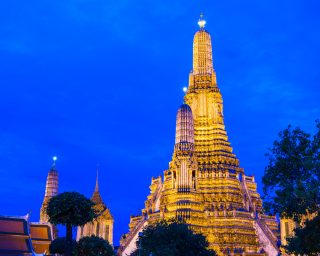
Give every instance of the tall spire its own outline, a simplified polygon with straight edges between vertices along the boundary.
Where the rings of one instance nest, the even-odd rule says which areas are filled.
[[[194,127],[193,120],[192,111],[189,105],[186,104],[182,104],[177,113],[176,122],[176,133],[175,144],[182,143],[194,143]]]
[[[46,183],[45,198],[50,198],[58,194],[58,173],[56,169],[56,164],[57,158],[55,155],[53,158],[53,163],[51,168],[48,174]]]
[[[99,187],[98,172],[99,170],[97,165],[97,169],[96,180],[95,189],[93,194],[91,198],[92,201],[96,204],[100,204],[104,207],[105,207],[99,191]]]
[[[96,180],[95,191],[95,192],[99,192],[99,186],[98,175],[99,169],[97,165],[97,168]]]
[[[239,161],[232,152],[232,148],[228,139],[224,124],[223,105],[223,98],[217,85],[216,76],[213,66],[212,47],[210,33],[204,29],[205,21],[202,14],[198,22],[200,29],[195,33],[193,43],[193,69],[189,76],[189,83],[188,90],[184,98],[186,103],[191,107],[194,121],[194,144],[195,150],[199,156],[201,155],[205,156],[210,155],[210,157],[214,158],[213,162],[218,162],[231,164],[238,168]]]
[[[200,30],[195,34],[193,44],[193,74],[196,75],[206,75],[211,74],[213,73],[212,52],[211,38],[209,33],[206,31],[204,29],[206,22],[203,18],[203,14],[201,14],[198,23]]]
[[[48,204],[50,199],[58,194],[58,172],[56,169],[56,163],[57,157],[53,157],[53,164],[49,172],[48,173],[46,183],[45,194],[42,206],[40,212],[40,222],[48,222],[48,217],[46,213],[46,208]]]

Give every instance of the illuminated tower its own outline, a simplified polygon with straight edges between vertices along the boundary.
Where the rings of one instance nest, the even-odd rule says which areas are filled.
[[[183,219],[195,232],[204,234],[212,248],[220,255],[265,255],[276,256],[279,251],[277,246],[278,234],[278,224],[274,216],[268,216],[263,213],[262,202],[253,176],[246,176],[229,142],[224,123],[222,95],[218,87],[212,59],[212,51],[211,36],[205,29],[205,20],[201,17],[198,23],[200,28],[195,34],[193,42],[193,69],[189,76],[189,84],[184,99],[185,103],[178,109],[176,127],[176,137],[173,155],[168,170],[164,171],[163,177],[153,178],[150,187],[150,193],[147,199],[141,216],[131,217],[129,226],[130,230],[125,239],[121,240],[119,255],[130,255],[131,251],[135,249],[135,242],[140,231],[147,225],[163,218],[167,219],[174,218]]]
[[[78,240],[85,236],[89,236],[93,235],[98,236],[108,241],[112,246],[113,242],[113,226],[114,220],[109,210],[103,201],[99,191],[98,170],[97,172],[96,183],[94,192],[91,199],[95,204],[94,208],[97,214],[97,216],[93,221],[86,224],[84,226],[78,227],[77,231],[77,235],[76,239]]]
[[[58,194],[58,172],[56,169],[56,162],[57,158],[55,157],[53,157],[53,164],[49,172],[47,177],[46,184],[45,194],[41,209],[40,210],[40,223],[47,223],[48,221],[48,217],[46,213],[46,208],[50,199]]]
[[[195,175],[196,169],[194,155],[194,128],[192,112],[191,108],[187,104],[183,104],[179,109],[177,114],[176,123],[176,135],[174,151],[174,156],[176,160],[174,164],[174,170],[172,174],[172,187],[181,192],[188,192],[195,188]]]

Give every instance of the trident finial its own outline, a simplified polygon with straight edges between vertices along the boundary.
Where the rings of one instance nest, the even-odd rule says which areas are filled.
[[[201,30],[202,29],[205,27],[206,23],[206,22],[203,18],[204,16],[202,12],[200,15],[200,17],[198,23],[198,24]]]

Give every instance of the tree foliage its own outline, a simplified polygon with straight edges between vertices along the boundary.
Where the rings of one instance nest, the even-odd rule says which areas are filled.
[[[77,192],[67,192],[56,195],[56,196],[51,198],[48,205],[46,209],[47,214],[49,217],[49,222],[55,225],[60,224],[65,225],[70,224],[73,226],[81,226],[85,224],[90,221],[92,221],[95,216],[95,213],[93,209],[94,203],[88,199],[84,196]]]
[[[264,189],[264,205],[267,210],[274,214],[278,213],[282,216],[294,219],[300,226],[294,230],[295,236],[287,239],[289,244],[285,248],[289,253],[297,255],[319,255],[320,251],[320,159],[320,122],[316,121],[316,131],[313,136],[299,128],[293,128],[290,126],[279,133],[279,138],[275,142],[267,155],[269,158],[269,163],[265,170],[263,178]],[[305,217],[311,215],[316,216],[314,219],[308,220],[304,223]]]
[[[300,221],[302,216],[308,213],[313,213],[319,210],[320,196],[320,122],[316,122],[316,134],[313,136],[299,128],[293,128],[290,126],[279,133],[279,139],[274,142],[273,147],[268,151],[269,162],[262,180],[264,185],[263,189],[265,202],[265,208],[273,214],[280,213],[285,216]]]
[[[109,243],[109,242],[99,237],[95,236],[87,236],[80,239],[75,249],[75,255],[78,256],[111,256],[115,255],[112,247]]]
[[[191,256],[195,255],[202,256],[214,256],[216,255],[214,251],[207,249],[208,245],[209,245],[205,237],[201,234],[196,234],[191,230],[187,224],[181,222],[160,220],[158,223],[148,225],[143,231],[143,234],[139,238],[136,245],[138,249],[131,255],[149,256],[151,254],[154,256],[160,256],[164,255],[169,256],[179,256],[177,255]]]
[[[49,250],[51,254],[65,254],[66,250],[66,238],[64,237],[59,237],[55,239],[50,243]],[[72,242],[72,247],[73,249],[76,245],[76,241],[74,239]]]
[[[79,193],[75,192],[65,192],[51,198],[46,209],[46,212],[49,217],[49,222],[55,225],[61,224],[66,226],[66,249],[65,256],[71,256],[72,244],[72,227],[77,226],[81,226],[93,220],[96,215],[94,209],[93,210],[94,203]]]
[[[304,227],[300,227],[295,229],[295,236],[287,239],[288,245],[284,247],[288,253],[296,255],[304,255],[315,256],[319,255],[320,251],[320,214],[313,219],[311,220],[307,220]]]

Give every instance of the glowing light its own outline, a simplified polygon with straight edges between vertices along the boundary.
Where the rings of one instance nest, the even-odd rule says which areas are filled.
[[[53,160],[54,162],[57,161],[57,156],[53,156]]]
[[[187,87],[183,87],[183,92],[185,92],[186,93],[188,89]]]
[[[204,28],[205,27],[206,21],[204,20],[200,20],[199,19],[198,24],[200,28]]]
[[[201,13],[200,18],[198,22],[198,24],[200,28],[204,28],[206,24],[206,22],[203,18],[203,13],[202,15]]]

